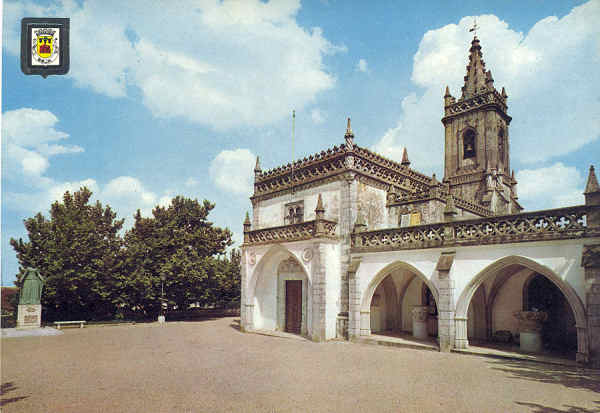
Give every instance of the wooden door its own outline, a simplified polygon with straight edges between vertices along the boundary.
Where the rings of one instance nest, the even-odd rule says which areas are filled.
[[[286,280],[285,307],[285,331],[288,332],[299,334],[301,333],[302,309],[302,280]]]

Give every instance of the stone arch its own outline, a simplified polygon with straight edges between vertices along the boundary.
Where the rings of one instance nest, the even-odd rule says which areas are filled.
[[[559,277],[553,270],[527,257],[512,255],[500,259],[489,265],[482,270],[469,282],[460,295],[456,307],[455,317],[457,321],[456,332],[456,347],[460,348],[464,348],[468,346],[466,338],[466,323],[469,304],[474,294],[482,283],[489,277],[495,274],[502,269],[511,265],[519,265],[529,269],[536,273],[544,276],[554,283],[564,296],[571,308],[575,317],[577,330],[578,352],[578,360],[580,357],[587,358],[589,346],[587,336],[586,312],[583,303],[573,288]],[[460,321],[465,321],[464,326],[464,332],[459,325]]]
[[[422,280],[429,288],[433,295],[437,306],[439,307],[439,295],[436,287],[422,272],[410,264],[400,261],[388,265],[378,272],[376,276],[371,281],[363,294],[361,302],[361,311],[369,311],[371,301],[374,293],[378,285],[391,273],[396,270],[401,269],[407,270]]]
[[[388,276],[397,270],[404,270],[413,275],[412,280],[417,279],[423,282],[431,291],[437,307],[439,308],[439,296],[437,288],[420,270],[410,264],[401,261],[397,261],[388,265],[378,272],[374,278],[369,283],[362,295],[360,315],[360,327],[361,335],[371,335],[370,307],[373,296],[377,288]],[[401,302],[405,299],[398,296],[398,300]]]
[[[462,150],[463,159],[475,158],[477,154],[477,132],[474,128],[468,127],[464,130],[463,130],[461,135],[463,151]]]
[[[267,265],[275,260],[277,263],[274,270],[276,270],[280,262],[290,256],[296,259],[296,260],[303,270],[310,284],[310,273],[303,262],[303,260],[293,252],[286,248],[280,244],[276,244],[269,248],[269,249],[255,265],[247,284],[248,290],[248,294],[246,294],[246,299],[250,305],[252,303],[248,300],[252,300],[255,294],[255,290],[258,278],[262,273]]]
[[[309,334],[312,326],[310,321],[312,294],[310,273],[300,258],[293,252],[281,245],[277,244],[271,247],[263,256],[255,266],[246,284],[247,288],[244,298],[244,328],[249,330],[258,329],[276,330],[281,328],[281,317],[280,313],[281,297],[281,263],[287,260],[293,261],[298,269],[298,277],[293,277],[288,273],[286,279],[303,279],[302,308],[303,314],[301,334]]]

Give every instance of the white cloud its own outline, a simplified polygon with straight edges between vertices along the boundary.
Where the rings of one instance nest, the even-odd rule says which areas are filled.
[[[519,171],[515,176],[518,182],[517,193],[521,204],[527,209],[536,210],[583,204],[584,200],[583,191],[584,193],[585,177],[574,167],[568,167],[559,162],[549,166],[536,169],[528,169]]]
[[[253,170],[256,159],[255,155],[247,149],[237,149],[232,151],[226,150],[219,153],[211,163],[209,172],[213,183],[219,188],[225,191],[233,193],[237,195],[250,195],[253,190]]]
[[[576,150],[600,136],[600,107],[596,98],[600,93],[600,73],[596,69],[600,61],[600,26],[596,24],[600,16],[600,1],[591,1],[574,9],[562,18],[548,17],[537,22],[526,35],[510,29],[507,23],[492,15],[476,16],[481,28],[478,33],[487,70],[491,68],[497,90],[505,86],[508,94],[509,113],[513,118],[511,125],[511,153],[514,159],[524,162],[544,161]],[[402,146],[407,146],[414,167],[439,172],[443,158],[443,129],[439,121],[443,115],[443,97],[445,86],[449,84],[452,95],[459,98],[472,35],[468,31],[474,17],[463,17],[458,24],[451,24],[425,34],[414,57],[412,81],[423,90],[418,94],[409,95],[403,100],[398,125],[389,129],[374,148],[399,161]]]
[[[360,58],[356,66],[356,70],[362,72],[366,73],[369,71],[368,66],[367,60]]]
[[[190,177],[186,180],[185,185],[187,187],[193,187],[198,186],[200,182],[196,179],[192,177]]]
[[[5,112],[2,119],[2,149],[4,162],[2,166],[3,179],[9,184],[10,189],[3,192],[6,207],[23,212],[48,211],[51,203],[62,200],[65,191],[75,192],[85,185],[93,192],[93,198],[109,204],[116,210],[121,218],[125,217],[130,226],[133,214],[139,207],[145,216],[149,216],[153,207],[163,200],[147,189],[143,185],[137,178],[126,176],[118,177],[101,186],[93,178],[61,182],[45,175],[50,163],[50,157],[60,154],[71,154],[83,152],[83,148],[78,146],[58,145],[50,142],[67,139],[69,135],[56,129],[59,119],[50,111],[22,108]],[[18,193],[14,188],[22,188]]]
[[[14,179],[24,179],[29,184],[36,184],[36,181],[42,181],[46,179],[43,175],[50,165],[49,158],[56,155],[83,152],[83,148],[75,146],[51,144],[50,142],[68,139],[69,134],[55,129],[59,119],[50,111],[27,108],[21,108],[5,112],[2,116],[2,150],[5,155],[6,164],[2,168],[3,174]]]
[[[78,85],[112,97],[125,97],[130,86],[138,87],[142,93],[143,102],[157,117],[181,117],[219,129],[229,128],[241,125],[264,125],[287,116],[292,106],[301,109],[320,93],[335,86],[335,77],[324,68],[323,56],[345,49],[331,44],[317,27],[309,30],[298,25],[295,19],[301,4],[296,0],[263,2],[259,0],[237,1],[200,1],[193,7],[187,2],[161,2],[160,13],[148,13],[148,2],[140,0],[122,2],[114,0],[100,2],[88,1],[81,5],[67,0],[59,6],[45,9],[31,3],[7,3],[5,10],[6,20],[5,43],[13,54],[18,54],[19,21],[24,15],[39,16],[69,15],[71,19],[71,48],[80,52],[72,54],[70,75]],[[102,36],[89,36],[89,27]],[[167,25],[174,30],[156,30]]]
[[[313,122],[313,123],[318,124],[325,122],[326,118],[325,114],[318,108],[316,108],[311,110],[311,118]]]

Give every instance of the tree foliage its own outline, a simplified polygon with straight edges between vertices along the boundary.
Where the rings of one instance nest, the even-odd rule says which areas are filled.
[[[38,268],[46,279],[42,299],[46,319],[71,319],[85,317],[103,318],[112,317],[120,300],[118,293],[118,286],[123,277],[121,270],[123,262],[122,240],[118,234],[123,225],[123,220],[116,220],[116,215],[109,206],[103,207],[99,201],[92,205],[88,203],[93,193],[85,187],[75,193],[65,192],[62,202],[56,202],[51,205],[49,220],[40,213],[24,221],[30,241],[10,239],[10,243],[17,253],[17,257],[21,267],[17,282],[18,286],[26,267]]]
[[[28,241],[11,239],[11,245],[15,249],[21,268],[17,283],[26,267],[39,268],[46,281],[42,296],[44,320],[104,319],[133,314],[142,317],[155,317],[160,308],[160,299],[163,294],[171,308],[187,309],[190,304],[197,303],[203,306],[229,306],[239,304],[240,284],[239,251],[231,250],[229,258],[224,255],[225,249],[232,244],[230,230],[214,226],[207,217],[215,205],[206,200],[201,202],[178,196],[166,207],[156,206],[150,218],[142,217],[139,209],[134,216],[134,226],[121,237],[119,233],[125,220],[118,220],[109,206],[102,207],[102,203],[88,204],[92,193],[85,187],[74,193],[66,192],[62,202],[52,203],[49,220],[40,213],[24,221],[29,237]]]
[[[127,251],[127,267],[129,275],[129,288],[127,289],[133,312],[138,309],[147,314],[158,312],[159,299],[163,293],[170,307],[185,309],[192,303],[203,305],[214,304],[213,289],[217,288],[214,255],[223,254],[226,248],[232,244],[230,230],[213,226],[206,218],[215,205],[206,200],[201,205],[198,201],[176,196],[168,207],[156,207],[151,218],[143,218],[138,210],[134,217],[135,221],[133,228],[125,234],[125,243]]]

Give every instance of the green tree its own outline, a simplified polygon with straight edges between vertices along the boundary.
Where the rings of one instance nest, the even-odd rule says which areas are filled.
[[[226,247],[232,244],[230,231],[215,226],[206,218],[215,205],[206,200],[202,202],[179,196],[173,199],[168,207],[156,207],[151,218],[143,218],[138,210],[134,217],[134,226],[125,235],[127,253],[128,285],[126,289],[132,311],[140,311],[148,316],[156,314],[159,309],[159,300],[163,287],[170,306],[176,306],[185,311],[191,303],[209,304],[214,298],[214,290],[216,286],[216,269],[213,256],[224,253]]]
[[[72,194],[68,191],[64,194],[62,202],[56,202],[51,205],[49,220],[40,213],[24,221],[28,234],[28,242],[11,238],[10,242],[16,253],[20,266],[19,281],[26,267],[38,268],[46,280],[42,295],[42,303],[46,320],[64,319],[103,319],[113,317],[123,301],[119,294],[119,289],[123,284],[122,268],[124,252],[122,248],[123,243],[118,233],[123,225],[124,220],[116,220],[116,213],[111,210],[110,206],[103,207],[99,201],[92,205],[88,204],[92,193],[88,188],[84,187]]]
[[[237,249],[232,249],[230,252],[229,257],[219,261],[218,267],[219,269],[216,275],[217,285],[215,292],[214,302],[217,307],[228,308],[238,307],[240,303],[240,296],[241,292],[240,287],[240,270],[241,252]]]

